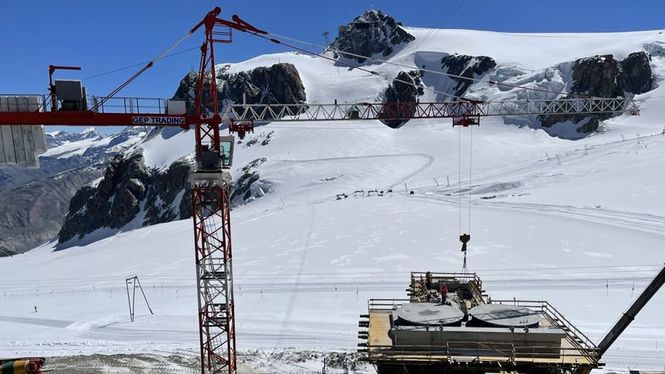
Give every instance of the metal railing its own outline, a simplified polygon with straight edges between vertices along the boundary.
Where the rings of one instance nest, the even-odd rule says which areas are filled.
[[[572,363],[597,365],[598,361],[595,349],[585,349],[570,347],[562,347],[539,345],[520,346],[513,343],[466,341],[449,341],[444,345],[369,345],[366,358],[371,361],[433,362],[445,359],[451,361],[465,358],[512,362],[516,361],[527,362],[536,362],[554,364],[568,364]]]
[[[546,301],[520,300],[492,300],[492,303],[505,304],[510,304],[530,308],[542,312],[547,320],[554,326],[561,329],[566,332],[572,343],[584,349],[597,349],[596,344],[576,327],[548,302]]]
[[[114,113],[137,114],[166,114],[168,99],[158,98],[134,97],[112,97],[97,109],[97,113]],[[0,112],[13,112],[42,111],[47,112],[52,110],[52,102],[49,95],[37,94],[0,94]],[[84,108],[91,108],[101,101],[103,97],[92,96],[88,95],[85,104],[80,107]]]
[[[389,311],[393,310],[402,305],[411,301],[408,299],[368,299],[368,309],[370,312],[375,311]]]
[[[165,114],[167,109],[167,100],[160,98],[127,97],[126,97],[112,97],[98,107],[97,112],[102,113],[151,114]],[[101,97],[91,96],[88,99],[88,107],[93,107],[103,99]]]
[[[526,307],[542,313],[551,326],[560,330],[566,335],[566,340],[571,343],[571,347],[535,346],[522,346],[512,343],[465,341],[449,341],[445,346],[429,345],[372,345],[368,339],[360,339],[367,342],[367,358],[371,360],[404,360],[406,356],[408,360],[423,361],[434,361],[439,360],[443,357],[494,357],[498,360],[546,360],[552,363],[564,363],[583,359],[587,362],[596,365],[600,359],[597,346],[550,304],[545,301],[515,300],[492,300],[492,303],[508,304]],[[387,313],[411,301],[407,299],[369,299],[368,304],[369,313]],[[433,278],[439,275],[449,276],[453,274],[439,273],[432,273]],[[418,275],[421,273],[412,273]]]

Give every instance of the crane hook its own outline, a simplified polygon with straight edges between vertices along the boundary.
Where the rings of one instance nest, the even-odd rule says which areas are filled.
[[[470,238],[471,238],[469,234],[463,233],[465,234],[460,235],[459,239],[462,243],[462,246],[461,251],[465,253],[467,252],[467,244],[470,240]]]

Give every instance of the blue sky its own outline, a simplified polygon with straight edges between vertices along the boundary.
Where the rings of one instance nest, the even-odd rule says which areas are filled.
[[[83,66],[83,71],[58,74],[63,78],[83,78],[89,93],[100,96],[105,95],[140,67],[98,77],[94,76],[151,59],[182,36],[214,6],[222,6],[222,19],[236,14],[258,27],[279,34],[321,43],[323,31],[329,31],[333,38],[337,28],[369,8],[381,9],[406,25],[423,27],[476,29],[519,32],[587,32],[665,29],[665,1],[575,0],[542,1],[492,0],[413,0],[373,1],[357,0],[237,1],[187,0],[76,0],[36,1],[0,0],[2,55],[0,59],[0,93],[46,93],[48,82],[48,64]],[[122,92],[120,96],[171,97],[184,73],[198,68],[198,50],[195,49],[163,60]],[[234,43],[217,49],[217,62],[236,62],[262,54],[285,50],[258,38],[236,33]],[[193,36],[177,50],[181,51],[201,45],[202,34]]]

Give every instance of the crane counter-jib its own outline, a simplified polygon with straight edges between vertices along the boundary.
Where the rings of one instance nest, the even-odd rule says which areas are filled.
[[[84,112],[6,112],[0,113],[0,125],[52,125],[75,126],[181,126],[185,126],[192,121],[185,115],[145,114],[107,113],[98,113],[86,111]]]

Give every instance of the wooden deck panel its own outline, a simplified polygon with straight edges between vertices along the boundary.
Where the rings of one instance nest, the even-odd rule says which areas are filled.
[[[390,328],[390,320],[389,318],[390,312],[371,312],[369,315],[369,330],[368,339],[369,347],[376,346],[392,346],[392,341],[388,335]]]

